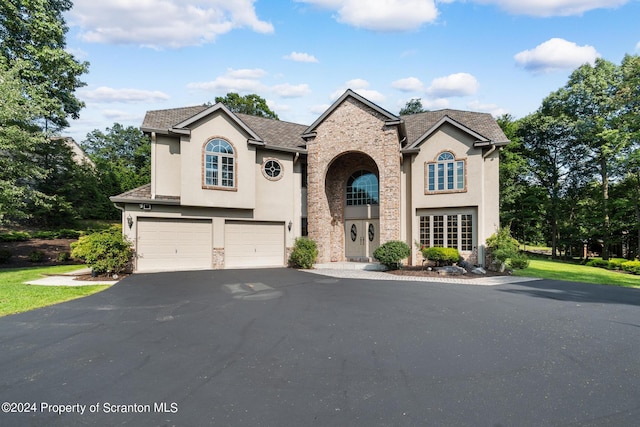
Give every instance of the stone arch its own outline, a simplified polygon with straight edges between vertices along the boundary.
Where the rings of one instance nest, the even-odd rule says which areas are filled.
[[[328,164],[325,171],[324,190],[331,219],[331,228],[329,236],[329,250],[331,261],[343,261],[345,258],[344,247],[345,249],[345,231],[344,227],[345,217],[345,208],[346,202],[345,197],[347,180],[353,173],[359,170],[366,170],[372,172],[380,179],[379,168],[375,160],[369,155],[360,151],[349,151],[338,154]]]

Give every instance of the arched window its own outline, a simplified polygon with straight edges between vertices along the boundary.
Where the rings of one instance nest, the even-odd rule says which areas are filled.
[[[217,138],[209,141],[205,147],[205,186],[222,187],[235,187],[235,159],[233,147],[226,141]]]
[[[436,162],[427,164],[428,184],[428,191],[432,192],[439,191],[465,190],[465,160],[455,160],[455,156],[450,152],[442,152],[437,158]]]
[[[346,199],[346,204],[350,206],[367,205],[377,205],[379,198],[379,190],[378,179],[376,175],[368,171],[361,170],[355,173],[347,180]]]

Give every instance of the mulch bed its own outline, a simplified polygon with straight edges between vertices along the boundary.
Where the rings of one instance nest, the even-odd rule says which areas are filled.
[[[463,279],[476,279],[482,277],[509,276],[509,272],[499,273],[501,272],[487,271],[484,275],[479,275],[471,273],[463,274],[440,274],[434,270],[429,271],[427,267],[415,266],[405,266],[399,270],[387,271],[387,273],[396,275],[407,276],[415,276],[440,278],[447,277],[453,277]]]
[[[71,260],[59,262],[58,257],[60,253],[71,253],[70,244],[78,239],[54,239],[50,240],[40,239],[29,239],[31,240],[16,242],[0,242],[0,249],[5,249],[11,251],[12,255],[6,263],[0,263],[0,269],[52,266],[57,265],[72,265],[77,264],[79,269],[83,266],[82,262]],[[91,281],[96,281],[115,280],[111,275],[100,275],[96,277],[89,275],[77,275],[74,280]],[[29,260],[29,256],[34,251],[39,251],[43,253],[42,261],[34,262]],[[119,280],[127,276],[126,274],[120,274],[117,279]]]
[[[30,239],[30,240],[18,242],[0,242],[0,249],[4,249],[8,250],[13,254],[6,263],[0,263],[0,268],[14,268],[31,267],[46,266],[70,264],[79,264],[73,261],[59,262],[58,257],[60,253],[71,253],[70,244],[77,239],[54,239],[50,240],[38,239]],[[38,251],[43,253],[42,261],[34,262],[29,260],[29,256],[33,251]]]

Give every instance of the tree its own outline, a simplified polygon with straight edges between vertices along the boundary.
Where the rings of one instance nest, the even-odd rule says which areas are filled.
[[[595,65],[585,64],[574,71],[564,87],[550,95],[543,103],[542,112],[555,117],[563,117],[572,122],[575,134],[580,142],[589,148],[590,154],[600,179],[601,189],[601,207],[603,238],[604,243],[602,256],[606,261],[609,257],[610,221],[609,190],[610,175],[619,154],[628,145],[629,137],[621,127],[621,107],[619,92],[622,81],[622,74],[619,67],[608,61],[597,58]]]
[[[581,178],[586,166],[584,161],[586,149],[575,136],[575,131],[572,123],[565,118],[546,115],[539,111],[521,120],[518,133],[523,143],[530,173],[528,177],[531,184],[538,185],[547,191],[546,209],[553,257],[557,257],[558,239],[559,235],[558,220],[562,217],[561,213],[562,199],[570,187],[577,185]]]
[[[0,55],[5,58],[7,64],[25,63],[17,69],[17,78],[23,83],[24,97],[40,107],[39,118],[45,122],[41,124],[45,131],[57,131],[68,126],[67,117],[77,119],[84,104],[75,97],[74,90],[85,85],[78,78],[88,70],[88,62],[79,63],[69,52],[65,51],[65,37],[68,30],[62,13],[71,10],[72,4],[71,0],[4,0],[0,9]]]
[[[44,194],[34,188],[33,184],[45,176],[45,172],[41,165],[34,160],[37,147],[46,143],[46,139],[34,122],[43,113],[40,105],[29,102],[23,95],[23,86],[19,78],[20,71],[25,65],[23,61],[19,60],[9,69],[6,59],[0,56],[0,223],[25,220],[31,216],[27,208],[29,203],[42,206],[47,206],[49,200]]]
[[[266,100],[255,94],[252,94],[241,96],[237,93],[227,93],[226,97],[216,97],[215,102],[223,103],[228,109],[235,113],[239,113],[279,120],[278,115],[268,107]]]
[[[112,127],[103,132],[97,129],[89,133],[81,146],[94,162],[99,173],[100,188],[103,195],[102,200],[106,200],[110,197],[149,183],[151,172],[151,154],[149,138],[142,133],[138,128],[132,126],[124,127],[117,122]],[[109,217],[117,217],[117,211],[109,202],[107,206],[103,206],[108,213]]]
[[[399,115],[408,115],[421,113],[427,111],[423,107],[422,103],[420,98],[413,98],[407,102],[404,107],[400,110]]]

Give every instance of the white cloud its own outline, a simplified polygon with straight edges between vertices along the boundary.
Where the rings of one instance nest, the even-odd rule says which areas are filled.
[[[83,100],[88,102],[105,103],[127,103],[150,102],[164,101],[170,98],[168,95],[160,91],[150,91],[130,88],[116,89],[102,86],[92,90],[88,89],[79,89],[79,97]]]
[[[187,85],[187,89],[209,91],[219,93],[224,93],[235,92],[241,94],[255,93],[264,96],[265,93],[271,93],[279,97],[286,98],[293,98],[302,97],[312,92],[307,84],[299,84],[295,85],[287,83],[270,86],[263,83],[262,79],[267,76],[267,72],[261,69],[228,69],[225,74],[215,78],[214,80],[205,82],[194,82]]]
[[[132,44],[155,48],[192,46],[214,41],[217,36],[238,28],[249,28],[258,33],[273,33],[273,25],[257,18],[253,0],[199,0],[187,4],[179,0],[164,0],[160,1],[146,0],[131,1],[117,0],[76,0],[70,14],[69,24],[80,28],[80,37],[87,42],[117,44]]]
[[[271,88],[271,91],[276,95],[285,98],[290,98],[303,97],[311,92],[307,84],[303,84],[293,85],[287,83],[283,84],[277,85]]]
[[[450,103],[448,99],[444,98],[436,98],[438,99],[428,100],[421,100],[424,109],[429,110],[436,110],[445,109],[450,107]]]
[[[314,56],[307,53],[303,53],[297,52],[293,51],[295,52],[291,52],[291,54],[284,56],[284,59],[286,59],[298,62],[317,63],[319,62],[317,58]]]
[[[466,73],[456,73],[448,76],[437,78],[432,81],[430,86],[427,90],[427,94],[437,97],[446,97],[467,96],[476,93],[479,87],[479,84],[477,80],[473,75]]]
[[[133,114],[132,113],[119,110],[106,109],[102,111],[104,117],[115,122],[140,122],[144,119],[144,115],[139,113]]]
[[[369,89],[370,83],[363,79],[353,79],[348,81],[330,95],[330,99],[334,100],[342,96],[347,89],[350,89],[357,93],[363,97],[375,103],[380,103],[385,101],[386,97],[381,93],[375,90]]]
[[[242,93],[258,93],[264,91],[265,87],[259,80],[267,74],[263,69],[229,69],[224,75],[217,77],[214,81],[188,83],[187,88],[191,89],[225,93],[233,92]]]
[[[308,108],[309,112],[315,115],[319,115],[325,112],[332,105],[328,104],[317,104],[319,105],[314,105]]]
[[[636,50],[640,51],[640,40],[636,45]]]
[[[579,15],[591,10],[605,8],[614,8],[625,4],[630,0],[472,0],[477,3],[495,5],[510,13],[545,17],[552,16],[564,16]]]
[[[400,79],[392,82],[392,87],[401,91],[406,92],[418,92],[424,90],[424,86],[422,82],[417,78],[411,77]]]
[[[477,100],[468,103],[467,105],[470,110],[489,113],[495,117],[497,117],[508,113],[508,111],[500,107],[495,104],[484,104]]]
[[[596,59],[601,56],[592,45],[579,46],[575,43],[559,38],[553,38],[532,49],[520,52],[514,56],[516,63],[526,69],[533,72],[544,72],[567,69],[574,69],[586,63],[594,64]]]
[[[337,21],[357,27],[377,31],[403,31],[414,30],[426,23],[434,22],[439,14],[433,0],[368,0],[364,2],[360,0],[296,0],[298,1],[315,5],[324,8],[337,11]]]

